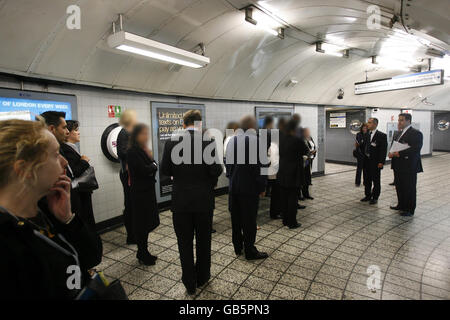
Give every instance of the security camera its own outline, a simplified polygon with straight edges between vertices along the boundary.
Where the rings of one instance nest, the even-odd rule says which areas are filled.
[[[339,99],[343,99],[344,95],[344,91],[341,87],[338,91],[338,93],[337,98]]]

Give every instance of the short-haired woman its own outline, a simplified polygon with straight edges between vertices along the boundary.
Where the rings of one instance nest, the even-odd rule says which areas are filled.
[[[148,234],[157,227],[160,223],[155,190],[155,177],[158,167],[148,146],[149,138],[149,128],[143,124],[137,124],[134,128],[130,136],[129,148],[127,154],[127,161],[130,180],[130,195],[133,233],[138,247],[137,258],[141,264],[148,265],[154,265],[156,261],[157,257],[150,254],[148,250]]]
[[[74,299],[79,292],[78,286],[71,287],[67,285],[69,277],[76,277],[77,265],[81,273],[80,284],[82,289],[90,277],[87,270],[99,264],[102,256],[102,247],[100,238],[86,226],[80,218],[72,213],[70,202],[70,180],[65,173],[67,162],[59,153],[59,144],[55,137],[45,127],[44,123],[20,120],[0,121],[0,269],[1,281],[0,300],[7,299]]]

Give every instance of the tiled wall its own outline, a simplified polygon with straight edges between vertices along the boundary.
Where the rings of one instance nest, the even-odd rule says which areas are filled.
[[[96,221],[100,222],[121,215],[123,206],[123,198],[121,184],[118,176],[119,165],[111,162],[105,158],[101,150],[100,143],[102,133],[107,126],[118,121],[113,118],[108,118],[107,111],[107,105],[121,105],[123,109],[135,109],[141,122],[151,126],[150,101],[159,101],[185,103],[200,103],[205,104],[206,116],[206,124],[208,128],[215,128],[223,130],[228,122],[232,120],[238,120],[246,114],[254,114],[254,106],[276,107],[293,105],[283,105],[271,103],[260,103],[197,99],[134,93],[72,85],[56,85],[44,86],[37,84],[24,83],[24,90],[46,91],[54,93],[73,94],[77,96],[78,106],[78,118],[80,122],[81,144],[80,142],[81,153],[86,155],[91,159],[91,163],[95,168],[100,188],[93,193],[93,204]],[[301,106],[295,108],[303,117],[303,126],[310,126],[314,137],[317,138],[317,123],[317,113],[314,107]],[[8,79],[0,79],[0,87],[18,89],[22,88],[19,83]],[[218,187],[227,186],[228,182],[224,175],[219,180]]]

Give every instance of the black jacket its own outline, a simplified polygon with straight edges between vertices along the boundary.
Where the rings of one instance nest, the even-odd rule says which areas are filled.
[[[118,158],[121,164],[121,168],[122,172],[126,172],[126,161],[127,153],[129,142],[130,135],[127,130],[123,129],[119,132],[117,139],[117,152]]]
[[[423,145],[423,135],[420,131],[410,127],[403,135],[398,142],[407,144],[411,147],[398,153],[401,156],[398,158],[392,158],[392,166],[394,170],[398,170],[399,172],[403,172],[418,173],[423,171],[420,152]]]
[[[214,141],[202,141],[201,153],[195,155],[194,148],[194,130],[183,130],[179,137],[181,139],[177,141],[168,140],[165,145],[161,165],[161,172],[165,175],[173,178],[173,182],[171,208],[172,212],[178,213],[181,212],[199,212],[212,213],[214,209],[214,189],[221,174],[223,169],[218,159],[215,159],[214,163],[206,164],[203,154],[206,148],[213,150],[216,145]],[[178,155],[183,156],[184,153],[181,147],[183,144],[190,148],[191,157],[187,161],[176,164],[172,161],[171,154],[175,146],[181,149]],[[196,164],[194,160],[194,156],[201,160],[201,163]],[[206,153],[211,154],[216,158],[215,152],[211,153],[207,151]],[[191,144],[186,139],[190,139]]]
[[[66,255],[51,246],[35,235],[31,224],[23,220],[19,223],[16,219],[7,213],[0,211],[0,269],[1,281],[0,300],[9,299],[19,300],[54,299],[58,300],[67,299],[73,299],[77,291],[68,289],[66,283],[68,278],[67,267],[75,264],[74,258]],[[67,225],[60,223],[48,210],[44,202],[40,203],[42,214],[46,215],[53,225],[52,234],[62,234],[68,242],[75,248],[79,256],[80,268],[83,274],[81,288],[88,278],[87,270],[99,264],[102,257],[102,244],[98,235],[88,229],[83,223],[81,219],[77,216]],[[66,244],[62,244],[66,249],[70,251]],[[53,239],[59,240],[56,235]]]
[[[70,146],[66,144],[62,144],[61,147],[64,153],[64,156],[68,162],[73,174],[73,177],[76,178],[80,176],[85,170],[89,168],[90,164],[86,161],[81,159],[81,155],[77,152]]]
[[[309,151],[308,147],[302,139],[295,135],[285,135],[280,141],[279,156],[280,154],[279,169],[277,176],[280,186],[286,188],[298,188],[305,184],[304,168],[303,163],[303,156],[308,155]]]
[[[401,135],[401,131],[397,130],[395,131],[394,131],[392,139],[389,150],[391,148],[394,141],[397,141],[398,137]],[[391,169],[394,169],[394,166],[395,160],[392,160],[391,158]]]
[[[377,130],[371,141],[370,139],[371,135],[369,130],[365,135],[365,155],[369,158],[371,162],[378,164],[380,163],[385,164],[387,153],[387,135],[381,131]]]
[[[354,155],[358,160],[359,161],[360,161],[364,160],[365,144],[365,137],[363,133],[362,132],[358,132],[355,137],[357,144],[358,142],[358,147],[356,147]]]
[[[265,191],[267,180],[267,176],[260,173],[263,166],[260,156],[259,147],[259,140],[256,135],[247,132],[245,133],[239,133],[230,140],[227,146],[225,161],[227,176],[229,179],[229,194],[256,196]],[[255,152],[254,159],[251,159],[250,154],[251,146],[255,146]]]
[[[60,145],[60,149],[59,151],[61,155],[62,156],[69,162],[67,158],[66,151],[65,147],[70,147],[62,143],[62,145]],[[70,164],[68,164],[70,168],[67,168],[66,171],[66,175],[72,180],[74,179],[74,175],[71,167]]]
[[[155,161],[147,155],[147,153],[142,149],[138,147],[133,147],[128,150],[126,160],[128,164],[129,175],[131,183],[130,190],[130,195],[132,203],[133,223],[136,234],[140,234],[144,232],[149,232],[155,229],[160,223],[155,190],[155,177],[158,167]]]

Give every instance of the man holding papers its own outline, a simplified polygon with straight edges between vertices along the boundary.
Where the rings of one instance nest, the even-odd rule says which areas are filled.
[[[398,122],[399,129],[402,130],[397,140],[393,144],[388,156],[392,159],[392,164],[394,172],[398,202],[397,206],[390,209],[401,211],[401,216],[413,216],[416,205],[416,195],[417,173],[423,171],[420,153],[423,143],[423,137],[422,133],[411,126],[412,116],[406,112],[399,115]]]
[[[363,168],[364,172],[365,198],[360,200],[364,202],[369,200],[371,204],[376,204],[378,200],[381,190],[380,178],[383,167],[384,166],[387,152],[387,135],[377,130],[378,122],[378,118],[370,118],[367,123],[368,131],[364,136],[364,151],[365,155]]]

